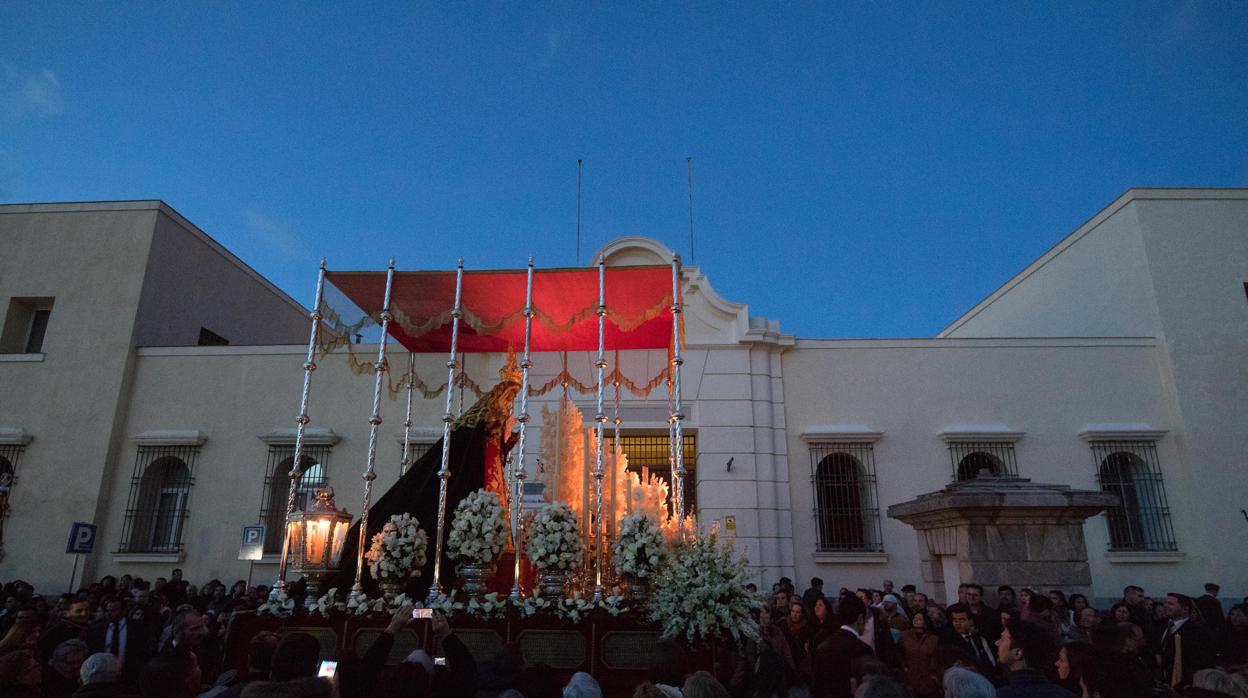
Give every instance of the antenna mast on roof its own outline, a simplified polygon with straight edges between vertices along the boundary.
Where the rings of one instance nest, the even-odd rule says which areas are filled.
[[[690,243],[690,262],[696,261],[694,243],[693,201],[692,164],[692,158],[690,155],[687,160],[688,198],[689,229]]]
[[[576,266],[580,266],[581,230],[582,208],[582,160],[578,158],[577,199],[577,217],[576,240]]]

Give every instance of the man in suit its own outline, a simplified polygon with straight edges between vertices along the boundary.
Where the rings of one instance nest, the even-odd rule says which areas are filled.
[[[1215,666],[1215,651],[1213,637],[1206,627],[1192,617],[1194,606],[1193,600],[1185,595],[1172,592],[1166,596],[1164,608],[1169,622],[1159,641],[1160,653],[1158,658],[1165,683],[1173,687],[1190,685],[1194,672]]]
[[[961,604],[954,604],[948,608],[948,615],[953,632],[952,641],[966,651],[974,661],[974,668],[980,673],[994,680],[998,675],[997,654],[990,643],[979,632],[974,615],[968,606]]]
[[[872,649],[860,639],[868,618],[868,609],[861,599],[846,593],[840,599],[837,617],[841,625],[837,631],[827,635],[813,651],[813,697],[818,698],[850,698],[852,694],[851,678],[854,659],[872,656]]]
[[[1076,698],[1073,693],[1051,682],[1044,672],[1052,666],[1058,647],[1048,628],[1030,621],[1015,620],[1002,630],[1002,634],[996,645],[996,661],[1007,670],[1008,683],[997,690],[997,698]]]
[[[999,611],[986,604],[983,599],[984,591],[983,587],[978,584],[971,583],[964,586],[967,600],[966,604],[974,618],[977,631],[990,643],[994,643],[1000,637],[1001,629]]]
[[[1193,601],[1200,613],[1201,619],[1208,629],[1216,636],[1221,633],[1226,621],[1221,602],[1218,598],[1220,587],[1214,583],[1205,583],[1204,588],[1206,593]]]
[[[126,606],[122,600],[114,598],[106,602],[104,618],[88,626],[85,639],[92,653],[109,653],[118,658],[121,672],[121,682],[128,686],[137,686],[142,667],[149,657],[148,647],[149,641],[142,624],[128,619]]]

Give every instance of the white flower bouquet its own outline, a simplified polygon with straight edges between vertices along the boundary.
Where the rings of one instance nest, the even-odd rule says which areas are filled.
[[[285,591],[275,587],[270,594],[268,600],[257,608],[257,613],[262,615],[267,614],[275,616],[279,618],[289,618],[294,614],[296,605],[294,600],[290,598]]]
[[[620,575],[637,579],[645,579],[653,575],[662,564],[666,556],[666,549],[663,533],[658,523],[644,513],[637,512],[629,515],[622,519],[619,525],[619,533],[612,551],[614,570]]]
[[[372,577],[377,580],[387,580],[400,581],[419,576],[425,563],[428,540],[427,534],[420,528],[417,520],[409,514],[405,513],[401,515],[395,515],[384,525],[382,530],[373,536],[371,546],[365,555]]]
[[[729,635],[735,639],[758,638],[758,626],[751,613],[759,604],[758,600],[745,590],[748,561],[744,558],[735,558],[730,545],[720,545],[714,533],[703,539],[679,544],[671,557],[669,564],[661,568],[658,574],[651,606],[651,619],[662,626],[664,638],[682,636],[692,641],[707,641]]]
[[[455,509],[453,523],[447,538],[447,551],[449,556],[463,563],[486,565],[494,561],[501,552],[506,541],[507,527],[501,502],[495,493],[482,489],[471,493],[461,501]]]
[[[581,542],[576,515],[566,503],[554,502],[537,511],[530,522],[526,544],[526,555],[538,570],[552,570],[567,571],[579,567],[581,556]]]

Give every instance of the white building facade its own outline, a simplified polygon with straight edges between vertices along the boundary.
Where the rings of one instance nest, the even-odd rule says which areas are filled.
[[[687,350],[683,384],[691,484],[703,528],[715,521],[756,568],[759,583],[820,576],[833,588],[921,581],[915,533],[884,514],[888,506],[988,470],[1120,495],[1121,507],[1087,521],[1085,530],[1096,596],[1113,597],[1129,582],[1157,592],[1217,581],[1229,596],[1248,594],[1248,560],[1235,540],[1248,534],[1248,435],[1242,425],[1248,406],[1248,190],[1130,190],[933,339],[831,340],[797,338],[716,293],[700,268],[684,269]],[[98,543],[78,579],[128,572],[152,578],[179,566],[193,579],[272,581],[276,555],[253,565],[237,560],[240,525],[281,519],[308,326],[307,311],[162,203],[0,205],[0,456],[12,479],[4,522],[0,579],[18,576],[50,589],[66,586],[74,561],[60,545],[75,520],[99,525]],[[339,505],[359,514],[373,377],[353,372],[342,355],[330,354],[313,375],[307,478],[334,485]],[[648,396],[622,395],[623,441],[633,463],[665,468],[668,403],[662,386]],[[377,487],[383,491],[400,475],[405,401],[402,391],[383,399]],[[600,251],[611,265],[667,263],[671,251],[649,238],[620,238]],[[428,445],[439,437],[444,398],[415,396],[413,441]],[[666,364],[666,352],[621,352],[620,371],[639,384],[657,376]],[[469,355],[468,377],[488,388],[504,356]],[[415,355],[416,373],[430,386],[445,380],[445,356]],[[560,373],[564,356],[538,355],[532,382],[540,385]],[[581,351],[566,356],[569,373],[591,384],[593,355]],[[555,390],[530,404],[534,415],[560,398]],[[592,416],[594,395],[572,393],[579,407]],[[408,359],[402,348],[391,349],[391,366]]]

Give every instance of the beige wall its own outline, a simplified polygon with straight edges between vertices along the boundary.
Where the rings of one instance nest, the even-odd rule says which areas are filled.
[[[55,296],[41,361],[12,361],[13,356],[0,356],[0,428],[20,428],[34,438],[22,456],[5,529],[6,554],[0,567],[53,591],[69,584],[73,558],[63,552],[72,521],[94,521],[101,496],[100,482],[111,481],[115,430],[125,406],[135,313],[156,212],[140,204],[86,204],[67,206],[0,206],[0,312],[5,312],[11,296]]]

